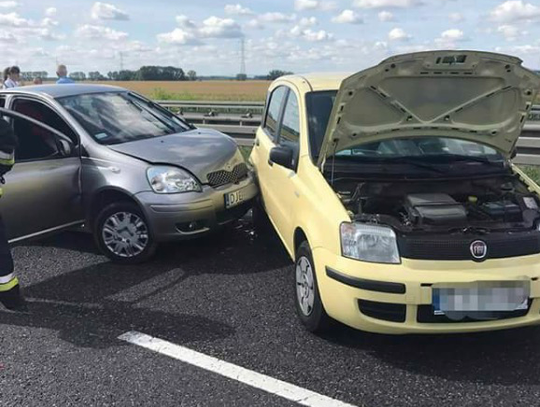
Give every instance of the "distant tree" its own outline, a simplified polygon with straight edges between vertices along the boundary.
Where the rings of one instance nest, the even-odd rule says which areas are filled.
[[[136,76],[137,72],[135,71],[127,70],[123,70],[118,72],[117,77],[115,80],[122,81],[129,81],[136,80]]]
[[[83,72],[74,72],[69,75],[69,77],[72,79],[76,81],[82,81],[86,80],[86,74]]]
[[[111,71],[107,73],[107,77],[111,80],[117,80],[118,78],[118,72],[116,71],[112,71],[111,73]]]
[[[246,81],[247,79],[247,75],[242,73],[240,73],[236,75],[236,80],[241,81]]]
[[[288,75],[292,74],[292,72],[280,70],[271,70],[267,76],[267,79],[270,80],[274,80],[282,76]]]
[[[99,71],[91,71],[93,72],[89,72],[88,75],[89,80],[94,81],[102,81],[106,79]]]
[[[197,80],[197,75],[196,71],[193,70],[189,70],[187,73],[187,75],[190,81],[194,81]]]
[[[186,75],[182,69],[170,66],[162,67],[164,66],[143,66],[137,71],[136,76],[136,80],[140,80],[153,81],[157,80],[164,81],[182,81],[186,80]]]

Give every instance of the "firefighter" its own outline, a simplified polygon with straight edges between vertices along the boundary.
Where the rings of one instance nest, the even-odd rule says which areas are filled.
[[[14,266],[10,248],[8,242],[4,222],[0,216],[0,302],[5,308],[16,311],[26,311],[26,304],[21,293],[18,280],[14,273]],[[0,117],[0,181],[3,185],[4,181],[3,175],[10,171],[14,163],[14,151],[17,143],[17,139],[9,123]]]

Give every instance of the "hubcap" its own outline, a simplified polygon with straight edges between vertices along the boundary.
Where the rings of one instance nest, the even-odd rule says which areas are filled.
[[[114,254],[121,257],[128,258],[136,256],[143,252],[149,241],[148,229],[145,223],[138,215],[128,212],[119,212],[112,215],[104,222],[102,230],[102,235],[105,246]]]
[[[296,283],[297,301],[302,312],[306,317],[312,314],[315,295],[314,288],[314,282],[313,269],[310,262],[307,257],[303,256],[298,259],[296,266]]]

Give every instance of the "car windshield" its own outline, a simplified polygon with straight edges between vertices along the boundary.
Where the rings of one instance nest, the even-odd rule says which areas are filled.
[[[168,135],[185,131],[189,129],[189,125],[152,102],[129,92],[111,92],[105,93],[84,94],[57,99],[89,134],[98,143],[107,145],[124,143],[137,140]]]
[[[451,160],[460,160],[464,158],[469,158],[474,162],[476,157],[484,161],[504,161],[503,156],[494,149],[478,143],[456,139],[437,137],[415,137],[409,138],[394,139],[362,144],[350,149],[338,152],[335,157],[361,157],[367,159],[380,160],[400,158],[434,158],[442,157]],[[317,92],[311,92],[306,95],[310,145],[313,158],[318,157],[333,106],[337,91],[321,91]]]

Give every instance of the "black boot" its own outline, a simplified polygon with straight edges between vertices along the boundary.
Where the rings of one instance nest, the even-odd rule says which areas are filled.
[[[22,295],[19,285],[17,285],[9,290],[4,292],[0,292],[0,302],[6,309],[18,312],[27,312],[28,308],[27,304]]]

